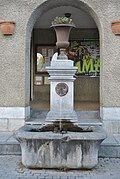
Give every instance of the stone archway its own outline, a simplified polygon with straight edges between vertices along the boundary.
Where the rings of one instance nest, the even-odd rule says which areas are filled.
[[[95,8],[93,5],[93,9],[91,5],[92,4],[88,4],[83,1],[76,0],[74,3],[71,1],[70,0],[66,2],[62,1],[63,2],[59,1],[54,1],[50,0],[50,1],[42,3],[42,4],[37,6],[32,13],[29,19],[27,24],[26,39],[26,45],[25,58],[27,62],[26,69],[26,78],[27,76],[26,80],[29,79],[30,74],[28,73],[29,71],[30,62],[29,58],[30,48],[29,49],[30,39],[31,33],[35,22],[37,19],[39,17],[44,13],[51,8],[59,7],[64,5],[65,6],[74,6],[76,8],[85,10],[85,11],[92,16],[98,27],[100,35],[101,33],[101,24],[96,12],[95,13]],[[29,95],[28,91],[30,91],[29,86],[30,86],[29,81],[26,81],[26,89],[25,87],[26,91],[26,98],[28,104],[29,102]],[[101,35],[100,36],[101,38]]]

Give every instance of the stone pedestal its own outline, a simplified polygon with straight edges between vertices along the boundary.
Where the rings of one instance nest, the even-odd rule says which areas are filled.
[[[47,115],[46,120],[47,122],[64,121],[77,122],[77,116],[75,111],[74,110],[74,83],[73,83],[75,79],[74,76],[76,72],[77,69],[78,68],[73,66],[73,61],[69,60],[62,60],[58,59],[51,62],[51,66],[46,68],[50,76],[49,78],[50,82],[50,110]]]

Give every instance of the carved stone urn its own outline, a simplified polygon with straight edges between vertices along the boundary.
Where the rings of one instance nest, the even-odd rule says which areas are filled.
[[[11,20],[1,20],[0,23],[0,28],[3,35],[12,35],[14,33],[15,25],[15,21]]]
[[[58,24],[50,26],[53,27],[55,29],[57,40],[56,45],[59,50],[60,48],[60,53],[59,58],[61,59],[65,59],[67,58],[64,52],[65,50],[69,45],[69,38],[70,32],[73,27],[75,27],[75,25],[73,24]]]
[[[72,28],[72,27],[76,27],[74,25],[70,24],[59,24],[55,25],[52,25],[52,26],[55,30],[57,39],[56,46],[59,48],[67,48],[69,45],[69,40],[68,42],[69,38],[69,35]]]
[[[112,32],[116,35],[120,35],[120,20],[113,20],[111,25],[112,29]]]

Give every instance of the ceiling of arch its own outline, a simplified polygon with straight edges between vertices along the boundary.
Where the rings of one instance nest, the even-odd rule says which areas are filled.
[[[76,28],[97,28],[97,27],[92,17],[86,12],[80,9],[74,7],[68,6],[62,6],[60,7],[59,7],[51,9],[43,14],[43,15],[38,18],[34,26],[34,28],[39,28],[43,29],[45,28],[49,28],[53,19],[57,16],[64,16],[65,13],[71,13],[71,17],[76,26]]]

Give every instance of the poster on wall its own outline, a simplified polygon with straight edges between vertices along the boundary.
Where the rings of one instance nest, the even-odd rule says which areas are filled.
[[[35,75],[34,80],[34,84],[37,85],[43,85],[43,77],[41,76]]]
[[[48,57],[52,57],[54,53],[54,50],[52,49],[48,49]]]
[[[45,58],[47,55],[47,49],[46,48],[42,48],[42,54]]]
[[[75,40],[70,42],[70,46],[68,50],[68,59],[70,59],[74,61],[74,65],[78,67],[77,73],[76,74],[77,76],[84,75],[95,76],[99,76],[100,70],[100,55],[99,40],[93,39],[86,40],[88,39],[84,40]]]

